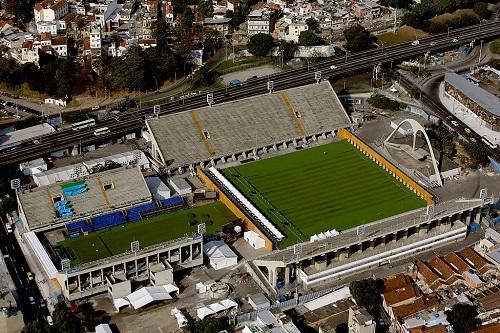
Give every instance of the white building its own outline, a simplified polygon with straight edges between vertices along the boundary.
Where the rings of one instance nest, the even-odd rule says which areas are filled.
[[[264,7],[250,12],[247,18],[248,20],[247,29],[247,33],[249,37],[254,35],[260,33],[270,34],[274,29],[276,18],[275,12],[271,8]]]
[[[44,0],[44,1],[36,3],[34,7],[34,14],[35,22],[37,23],[41,21],[55,21],[60,19],[69,12],[69,8],[67,0]]]
[[[95,23],[90,26],[90,31],[89,35],[90,41],[90,46],[91,50],[100,50],[101,48],[101,27],[97,24]]]

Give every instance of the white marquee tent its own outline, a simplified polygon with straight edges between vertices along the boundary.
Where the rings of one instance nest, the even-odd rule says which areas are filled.
[[[255,249],[265,248],[265,240],[259,236],[256,232],[252,231],[247,231],[245,232],[244,233],[244,239]]]
[[[229,248],[229,246],[222,241],[211,241],[203,246],[203,251],[208,258],[209,258],[210,264],[215,270],[226,268],[237,264],[238,258],[236,254]]]

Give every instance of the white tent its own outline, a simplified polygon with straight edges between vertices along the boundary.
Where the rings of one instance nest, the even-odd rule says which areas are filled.
[[[225,309],[236,308],[238,307],[238,304],[234,301],[230,299],[226,299],[219,302]]]
[[[113,303],[117,311],[119,311],[121,307],[128,306],[130,305],[130,302],[125,298],[116,298],[118,299],[113,299]]]
[[[207,306],[215,313],[217,313],[226,310],[226,309],[222,304],[218,303],[214,303]]]
[[[209,258],[210,264],[215,270],[226,268],[237,264],[238,257],[229,247],[229,246],[222,241],[211,241],[203,246],[203,251],[208,258]]]
[[[204,283],[200,281],[200,282],[197,283],[196,286],[197,293],[203,294],[203,293],[207,292],[207,287]]]
[[[95,327],[95,332],[98,333],[113,333],[113,332],[108,324],[101,324]]]
[[[244,233],[244,239],[255,249],[265,248],[265,240],[259,236],[256,232],[252,231],[247,231],[245,232]]]
[[[214,311],[207,307],[204,307],[197,309],[197,317],[200,319],[204,319],[206,316],[211,315],[215,313]]]
[[[179,293],[179,289],[174,282],[169,284],[161,286],[164,287],[168,293],[175,293],[177,295]]]
[[[144,287],[137,290],[130,294],[126,297],[134,309],[138,309],[146,305],[155,301],[160,301],[170,299],[172,299],[166,287],[164,286],[157,286],[153,287]]]
[[[188,322],[187,319],[183,313],[178,309],[174,307],[171,311],[171,315],[173,315],[176,319],[178,323],[179,328],[181,328],[187,325]]]

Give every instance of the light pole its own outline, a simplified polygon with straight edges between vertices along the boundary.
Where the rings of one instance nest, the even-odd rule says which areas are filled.
[[[447,25],[446,24],[447,28],[447,37],[449,37],[450,31],[450,27]]]

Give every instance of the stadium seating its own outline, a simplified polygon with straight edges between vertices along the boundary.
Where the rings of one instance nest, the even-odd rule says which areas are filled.
[[[161,200],[162,206],[167,207],[179,205],[184,203],[184,201],[183,197],[179,196],[175,196],[167,199]]]
[[[75,231],[81,229],[85,227],[87,227],[86,224],[85,220],[80,220],[75,222],[69,223],[66,225],[66,229],[71,232],[71,231]]]
[[[54,203],[54,207],[57,211],[59,216],[64,217],[69,217],[73,216],[73,210],[71,206],[70,207],[70,202],[67,200],[62,200]]]
[[[127,209],[127,220],[130,221],[136,221],[141,219],[142,218],[141,213],[153,210],[157,208],[155,204],[153,203],[146,203],[148,204],[144,204]]]
[[[76,181],[78,182],[74,182],[67,184],[62,185],[61,188],[65,197],[68,197],[80,194],[85,192],[88,191],[87,184],[86,186],[85,181]]]
[[[119,212],[113,212],[106,214],[97,216],[93,218],[92,219],[92,226],[93,230],[99,230],[104,229],[115,226],[124,224],[126,221],[125,217]]]

